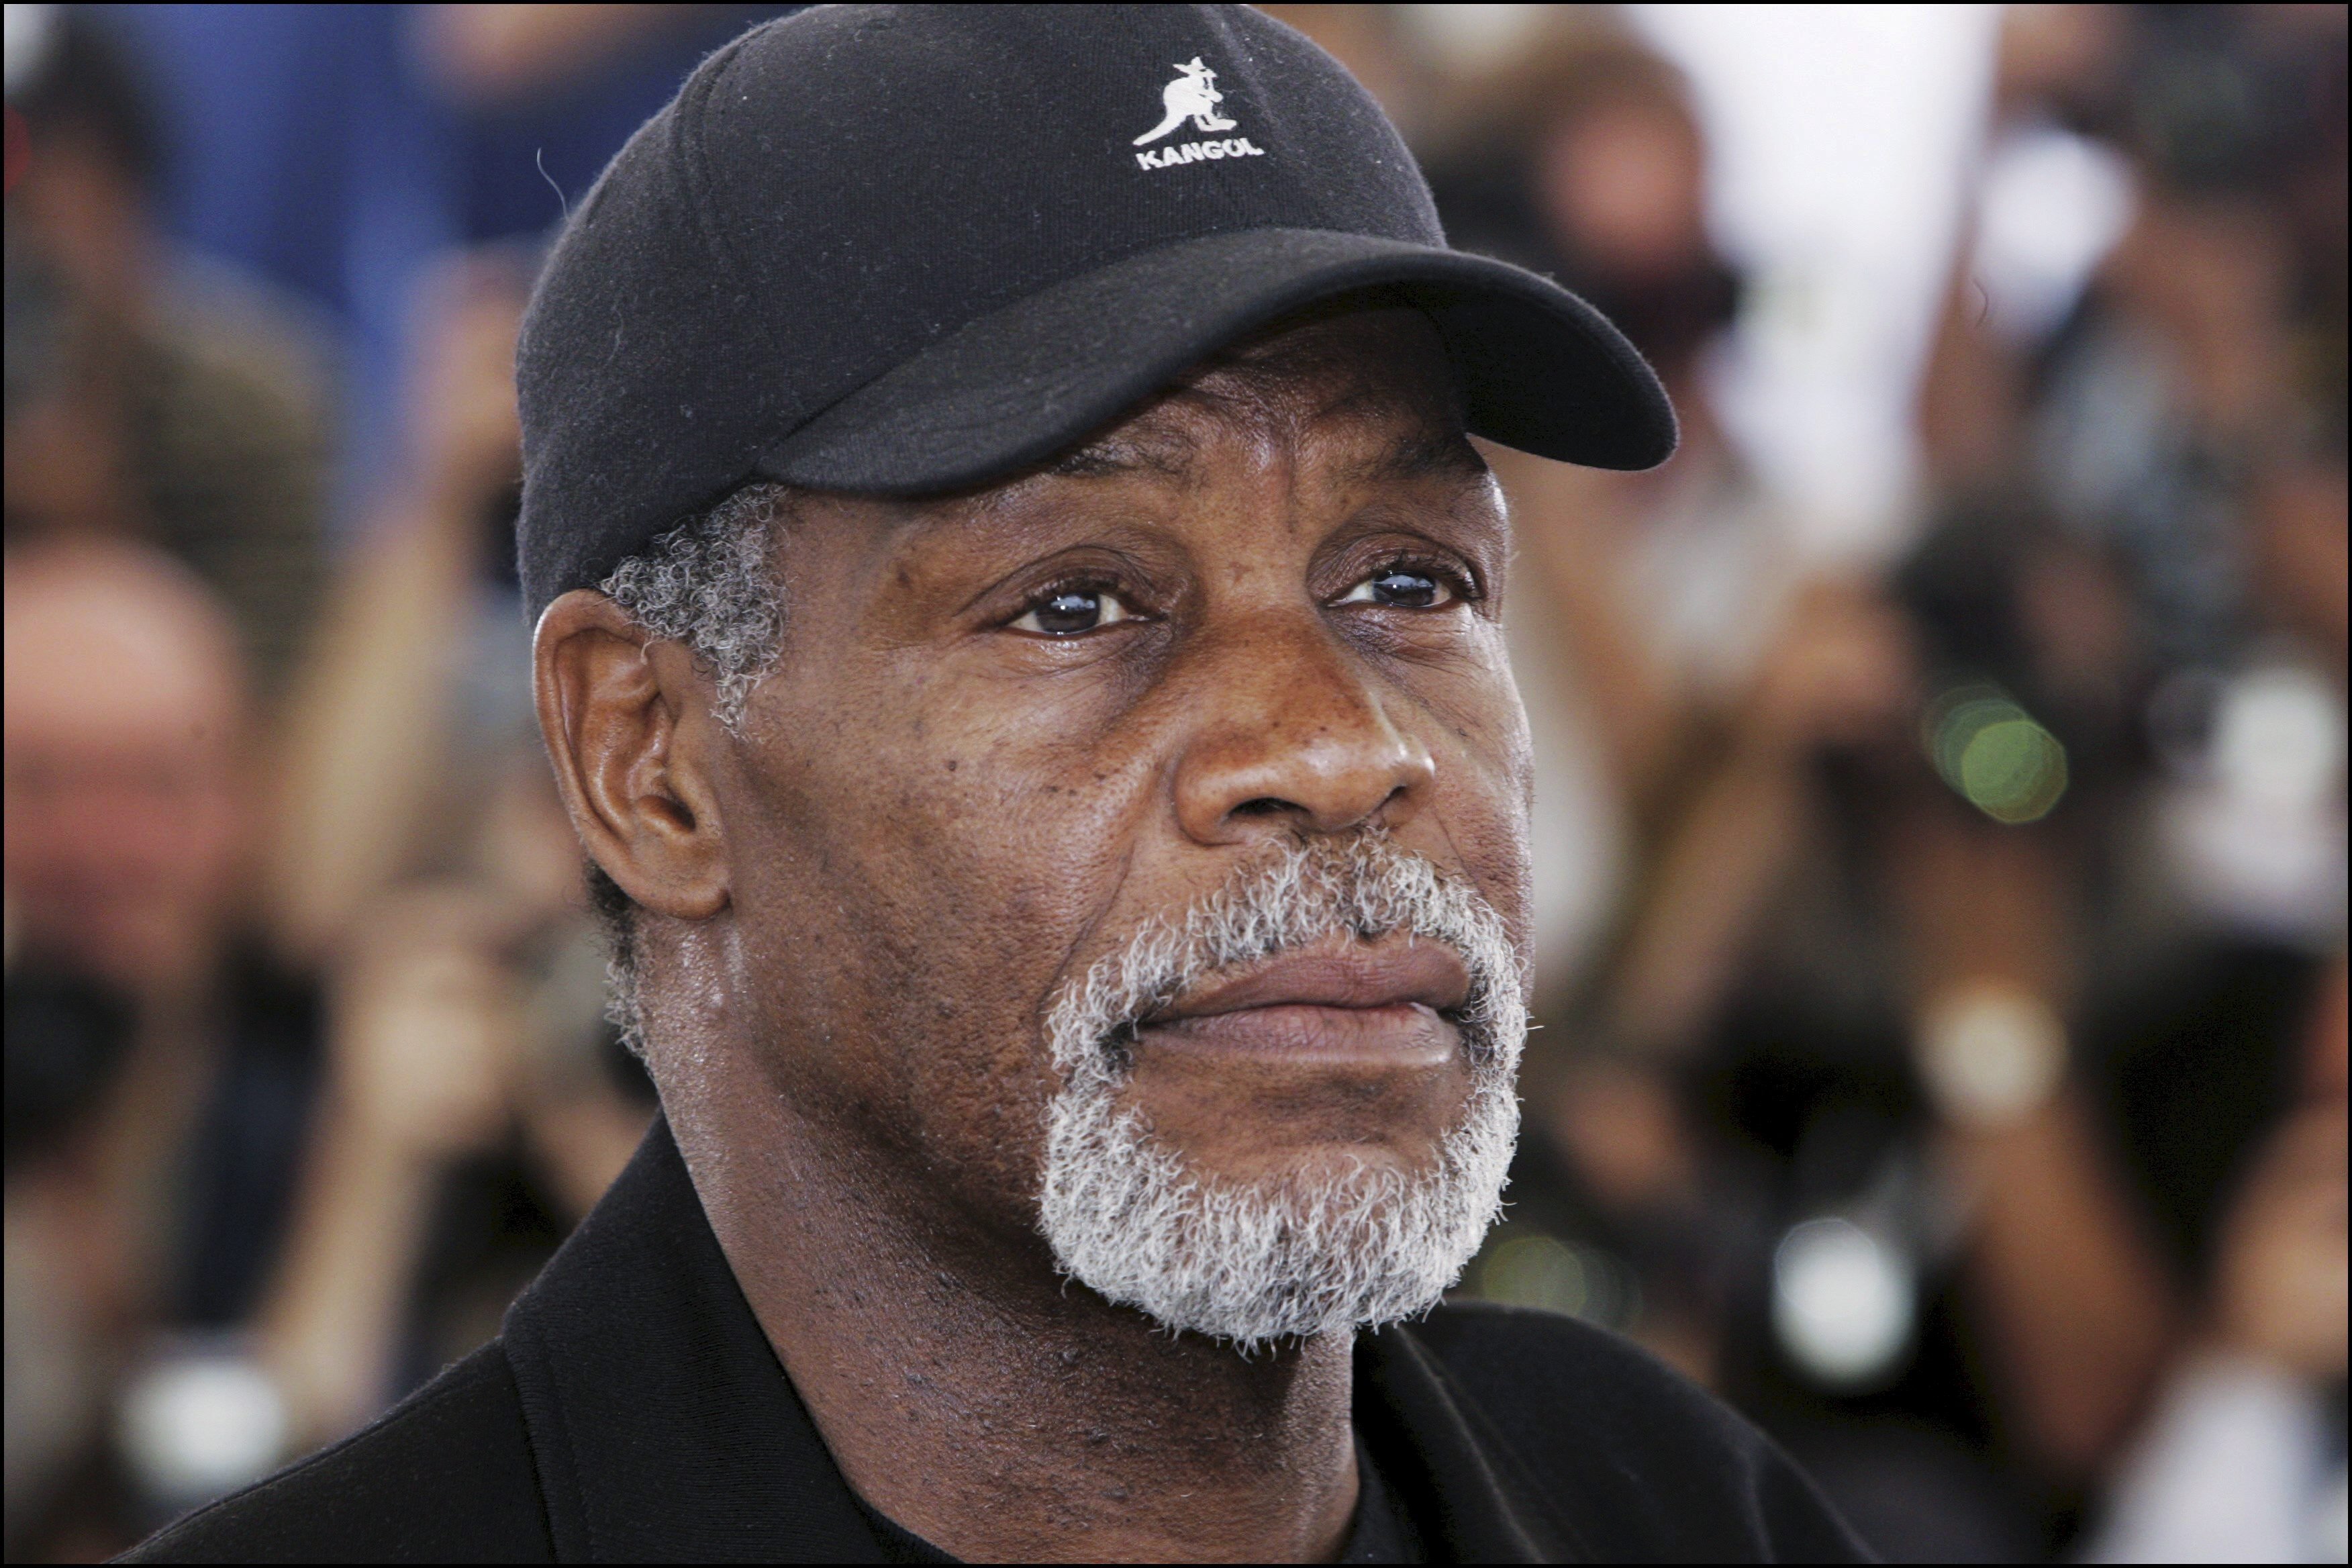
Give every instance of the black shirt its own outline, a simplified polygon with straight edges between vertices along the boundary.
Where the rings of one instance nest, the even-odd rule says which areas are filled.
[[[366,1430],[171,1527],[128,1553],[128,1561],[890,1561],[905,1545],[887,1538],[843,1479],[734,1279],[666,1125],[658,1120],[629,1168],[509,1312],[500,1339],[453,1366]],[[1392,1534],[1378,1545],[1402,1557],[1496,1562],[1620,1560],[1860,1561],[1861,1549],[1789,1459],[1736,1415],[1623,1342],[1564,1316],[1486,1306],[1457,1306],[1359,1340],[1353,1422]]]

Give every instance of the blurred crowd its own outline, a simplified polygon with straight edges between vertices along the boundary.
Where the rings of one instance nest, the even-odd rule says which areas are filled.
[[[1877,1551],[1898,1561],[2346,1558],[2346,23],[2342,6],[2011,6],[1916,407],[1920,477],[1879,552],[1825,561],[1716,409],[1723,346],[1758,300],[1710,223],[1706,116],[1629,12],[1553,6],[1475,58],[1433,46],[1428,7],[1276,6],[1381,95],[1423,159],[1454,242],[1556,275],[1616,319],[1659,369],[1683,417],[1682,452],[1652,474],[1599,473],[1491,450],[1519,530],[1510,634],[1539,761],[1538,1009],[1508,1209],[1461,1290],[1579,1314],[1627,1333],[1734,1402],[1797,1454]],[[5,1550],[12,1560],[89,1559],[358,1425],[475,1344],[628,1156],[654,1095],[604,1014],[604,958],[534,725],[511,545],[518,478],[511,353],[539,244],[703,50],[776,7],[125,7],[7,6],[5,502]]]

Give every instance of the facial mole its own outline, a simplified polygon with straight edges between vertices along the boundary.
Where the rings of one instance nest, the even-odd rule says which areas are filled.
[[[959,764],[956,759],[949,759],[945,765],[947,771],[953,772],[957,770]]]

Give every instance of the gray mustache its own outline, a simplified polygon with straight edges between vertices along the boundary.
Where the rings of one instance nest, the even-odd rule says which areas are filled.
[[[1452,1015],[1475,1061],[1507,1047],[1514,1053],[1525,1016],[1526,968],[1499,914],[1467,883],[1373,828],[1341,839],[1318,838],[1297,842],[1237,868],[1223,884],[1182,910],[1158,915],[1059,991],[1046,1011],[1045,1034],[1056,1068],[1067,1079],[1123,1077],[1139,1026],[1181,994],[1225,971],[1341,935],[1367,941],[1396,933],[1446,944],[1463,960],[1471,980],[1465,1001]]]

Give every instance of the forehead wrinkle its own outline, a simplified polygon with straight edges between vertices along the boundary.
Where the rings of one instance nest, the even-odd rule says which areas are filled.
[[[1179,480],[1191,477],[1201,444],[1188,430],[1152,418],[1156,407],[1125,422],[1109,432],[1049,464],[1044,471],[1061,478],[1096,478],[1139,472]]]
[[[1333,467],[1349,479],[1412,479],[1445,476],[1478,479],[1488,469],[1465,437],[1449,371],[1438,385],[1391,353],[1381,353],[1373,364],[1361,356],[1301,355],[1296,359],[1245,360],[1221,365],[1198,391],[1211,416],[1244,426],[1256,437],[1299,448],[1311,430],[1357,426],[1381,448],[1372,458],[1341,460]]]
[[[1103,543],[1125,537],[1127,543],[1113,546],[1123,551],[1135,547],[1132,521],[1119,523],[1109,534],[1102,533],[1099,520],[1081,507],[1028,505],[1062,477],[1057,465],[1038,468],[1013,482],[971,495],[916,508],[900,519],[895,540],[877,558],[885,572],[895,563],[901,570],[943,541],[950,549],[1008,550],[1023,552],[1055,549],[1089,538]],[[1093,477],[1113,477],[1136,471],[1156,471],[1168,454],[1110,446],[1113,437],[1092,446],[1106,448],[1104,466],[1091,471]]]
[[[1288,406],[1278,406],[1271,400],[1252,411],[1262,434],[1278,434],[1297,446],[1309,429],[1341,426],[1361,433],[1361,440],[1349,439],[1329,468],[1339,482],[1357,485],[1440,479],[1476,481],[1489,478],[1490,469],[1461,427],[1457,416],[1423,389],[1381,379],[1358,377],[1334,395],[1308,407],[1298,395],[1281,400]],[[1304,384],[1296,390],[1302,394],[1312,387]]]
[[[1398,420],[1440,429],[1459,422],[1450,398],[1437,395],[1433,389],[1403,377],[1358,374],[1352,376],[1313,409],[1308,417],[1313,424],[1349,418],[1370,421]]]

